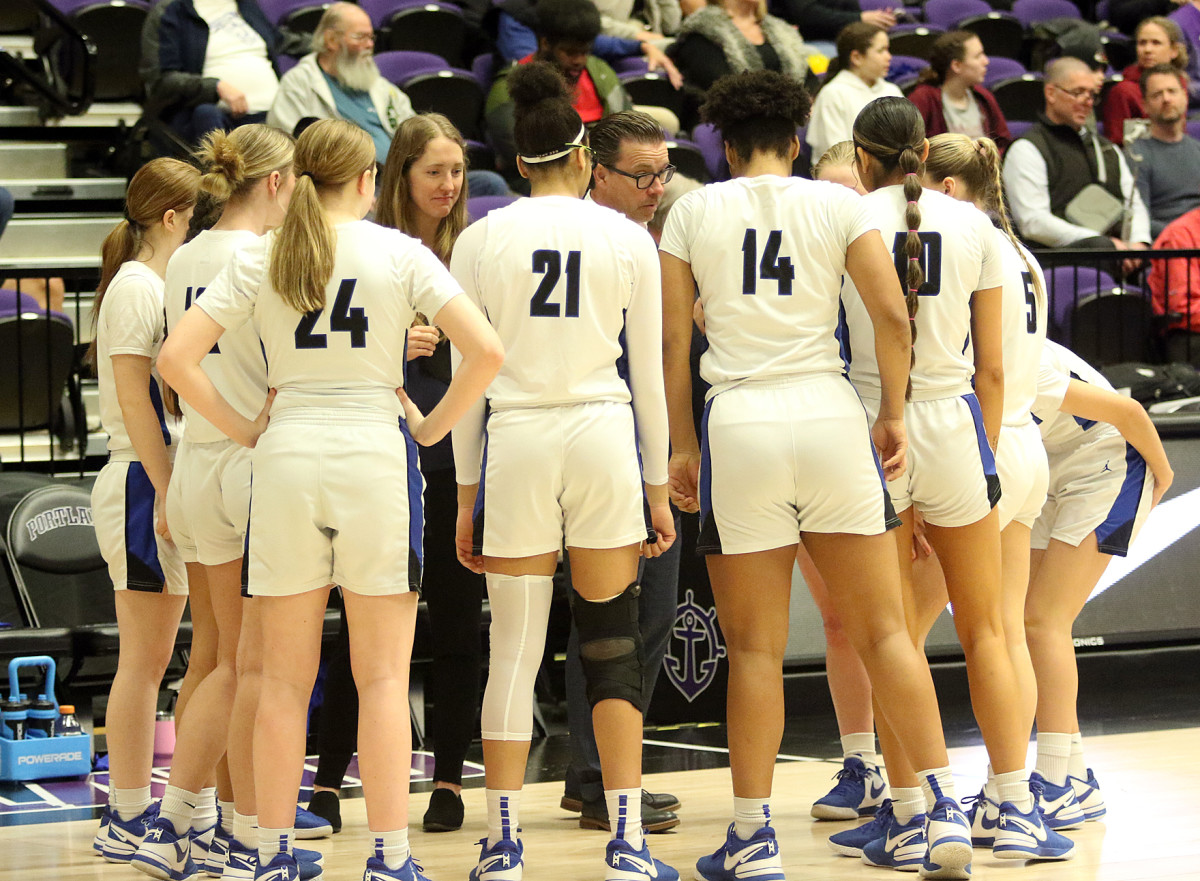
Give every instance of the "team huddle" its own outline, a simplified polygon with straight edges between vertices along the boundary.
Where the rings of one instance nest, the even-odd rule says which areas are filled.
[[[733,179],[683,195],[669,212],[658,249],[642,225],[583,197],[594,174],[587,133],[554,69],[534,62],[510,74],[518,161],[533,196],[492,212],[447,242],[442,232],[455,200],[433,196],[428,223],[366,221],[376,201],[375,148],[368,134],[337,119],[315,123],[296,140],[260,125],[209,136],[193,165],[160,158],[131,181],[125,218],[105,244],[95,349],[110,456],[94,487],[94,522],[116,588],[122,652],[109,704],[110,796],[94,846],[107,859],[174,881],[202,870],[232,881],[315,879],[322,855],[294,846],[307,719],[329,586],[342,588],[360,704],[358,752],[372,843],[363,881],[427,879],[408,846],[408,673],[423,566],[423,488],[417,451],[452,435],[458,499],[454,543],[461,564],[485,575],[491,612],[489,672],[481,712],[489,830],[468,881],[521,881],[525,862],[519,810],[555,572],[564,547],[571,557],[570,600],[613,834],[604,851],[604,881],[674,881],[680,873],[651,856],[642,825],[641,760],[645,663],[638,618],[639,558],[660,556],[676,539],[672,507],[700,514],[700,532],[729,659],[728,728],[735,811],[722,843],[693,870],[700,881],[785,879],[771,808],[772,775],[784,728],[782,668],[793,567],[798,559],[828,618],[836,616],[870,687],[836,699],[839,718],[874,716],[891,791],[887,799],[871,727],[849,726],[843,782],[812,809],[817,818],[873,817],[829,839],[834,852],[930,878],[968,878],[975,846],[1014,861],[1070,858],[1068,829],[1105,812],[1097,781],[1081,759],[1070,626],[1112,554],[1123,554],[1172,474],[1149,418],[1073,354],[1046,341],[1045,287],[1035,259],[1015,241],[1003,210],[995,144],[950,134],[927,141],[919,113],[902,97],[874,100],[823,164],[850,184],[790,177],[811,100],[796,82],[765,70],[724,78],[709,91],[703,113],[723,134]],[[932,680],[920,646],[948,594],[967,662],[973,704],[990,760],[987,784],[967,811],[957,801]],[[154,699],[186,599],[216,635],[207,658],[195,656],[179,698],[177,752],[161,804],[149,800]],[[445,334],[453,365],[437,403],[423,413],[405,391],[407,361]],[[696,430],[691,359],[695,325],[707,338],[699,373],[710,389]],[[1026,745],[1036,714],[1039,764],[1026,773]],[[430,174],[463,175],[462,152]],[[177,444],[172,391],[187,418]],[[913,563],[913,540],[933,551]]]

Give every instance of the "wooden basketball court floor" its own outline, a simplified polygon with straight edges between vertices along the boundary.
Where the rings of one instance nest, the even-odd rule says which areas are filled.
[[[1070,862],[1024,863],[994,860],[988,851],[976,850],[973,878],[1012,881],[1129,881],[1133,879],[1200,878],[1200,727],[1094,735],[1085,741],[1089,764],[1095,767],[1108,807],[1107,817],[1068,834],[1076,841],[1076,855]],[[781,757],[776,773],[773,806],[785,869],[790,879],[877,879],[889,877],[883,871],[831,853],[826,837],[853,824],[812,821],[807,812],[812,800],[827,791],[839,762],[805,757]],[[109,864],[94,856],[90,846],[95,819],[35,823],[0,828],[0,881],[136,881],[147,877],[128,866]],[[520,816],[527,855],[525,877],[529,881],[600,881],[606,833],[580,830],[575,817],[560,810],[561,781],[526,785]],[[727,767],[705,767],[646,775],[646,788],[676,793],[682,802],[680,827],[648,838],[655,856],[675,866],[684,880],[693,877],[695,859],[716,848],[731,817],[731,792]],[[411,803],[414,852],[433,881],[464,881],[478,856],[477,840],[485,835],[485,802],[482,788],[465,789],[466,822],[458,833],[426,834],[418,830],[428,795],[414,792]],[[304,843],[325,853],[325,879],[347,881],[360,877],[368,843],[364,803],[361,798],[342,798],[343,831],[330,838]],[[978,792],[987,760],[981,745],[951,749],[959,798]],[[698,747],[719,754],[720,746]]]

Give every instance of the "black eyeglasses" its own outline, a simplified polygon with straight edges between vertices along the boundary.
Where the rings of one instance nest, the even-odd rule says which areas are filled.
[[[657,178],[665,186],[672,179],[677,167],[669,164],[660,171],[635,174],[624,171],[612,166],[604,165],[610,170],[620,175],[634,180],[637,188],[643,190],[650,188]]]

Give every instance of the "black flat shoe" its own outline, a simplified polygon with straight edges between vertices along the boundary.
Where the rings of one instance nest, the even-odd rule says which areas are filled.
[[[432,791],[428,808],[423,818],[423,831],[428,832],[442,832],[455,831],[461,828],[464,817],[464,806],[461,796],[446,788],[437,788]]]
[[[338,794],[327,791],[316,791],[313,795],[307,808],[309,812],[329,822],[334,833],[340,832],[342,825],[340,814],[340,800]]]

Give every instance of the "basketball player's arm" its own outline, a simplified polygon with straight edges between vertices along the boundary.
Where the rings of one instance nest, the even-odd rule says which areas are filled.
[[[113,354],[111,358],[116,394],[123,421],[132,446],[155,490],[155,505],[158,522],[155,529],[165,538],[170,539],[164,509],[168,485],[172,469],[158,416],[149,393],[151,382],[151,359],[145,356],[130,354]]]
[[[252,449],[266,428],[275,391],[269,391],[262,410],[254,420],[246,419],[223,397],[200,366],[202,361],[225,331],[224,327],[197,305],[188,310],[164,343],[158,359],[159,372],[170,386],[201,415],[234,441]]]
[[[682,512],[694,513],[699,510],[698,478],[700,463],[700,450],[692,413],[692,389],[690,356],[693,303],[695,296],[695,284],[690,263],[660,250],[663,311],[663,369],[671,447],[671,454],[668,467],[668,483],[671,499]]]
[[[912,344],[908,313],[892,259],[878,230],[869,230],[852,241],[846,251],[846,268],[870,317],[874,329],[875,351],[881,386],[881,400],[879,414],[871,430],[873,442],[880,453],[881,464],[886,478],[891,480],[903,474],[906,467],[907,440],[903,420],[905,397],[911,360]]]
[[[1003,415],[1004,379],[1002,345],[1002,287],[994,287],[975,291],[971,300],[971,339],[974,351],[975,374],[974,379],[975,390],[982,414],[986,435],[992,450],[996,451]]]
[[[1133,399],[1079,380],[1072,378],[1060,407],[1063,412],[1085,419],[1113,425],[1144,459],[1151,470],[1155,481],[1152,503],[1157,504],[1170,486],[1174,475],[1156,429],[1143,406]]]

